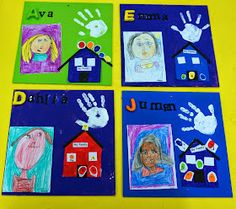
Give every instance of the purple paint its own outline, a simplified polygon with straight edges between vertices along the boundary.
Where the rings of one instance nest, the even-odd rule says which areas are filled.
[[[21,74],[45,73],[52,72],[58,72],[58,68],[60,67],[61,63],[61,26],[58,24],[48,24],[44,25],[23,25],[22,30],[22,40],[21,55],[21,59],[20,70]],[[42,42],[46,43],[46,48],[42,46]],[[35,54],[36,48],[38,53]]]

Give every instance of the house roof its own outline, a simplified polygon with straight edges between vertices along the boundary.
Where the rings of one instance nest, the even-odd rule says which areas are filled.
[[[104,147],[96,140],[94,136],[90,135],[92,134],[87,131],[83,131],[81,132],[75,136],[63,146],[66,147],[72,142],[83,134],[86,133],[102,148]]]
[[[78,52],[79,54],[80,50],[87,49],[88,50],[96,56],[107,64],[112,67],[112,64],[109,62],[105,62],[107,61],[103,58],[99,57],[99,55],[92,50],[87,47],[86,47],[82,49],[79,49],[70,57],[57,69],[59,71],[72,59],[77,55]]]
[[[182,152],[179,157],[181,158],[182,157],[187,153],[190,149],[191,148],[195,145],[193,144],[197,142],[199,144],[204,145],[200,140],[196,139],[194,139],[190,144],[186,150],[187,151]],[[220,158],[214,153],[207,149],[205,150],[210,153],[212,156],[218,160],[220,160]]]
[[[186,48],[189,46],[190,46],[195,49],[198,53],[206,59],[209,64],[211,62],[210,59],[207,58],[206,55],[205,55],[195,46],[190,42],[188,42],[188,43],[173,55],[171,56],[174,57],[175,57],[180,53]]]

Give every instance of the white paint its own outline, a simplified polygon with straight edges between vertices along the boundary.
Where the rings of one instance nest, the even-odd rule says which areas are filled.
[[[191,21],[192,21],[191,17],[191,13],[188,11],[186,11],[186,14],[188,18],[189,23],[187,23],[182,12],[180,13],[180,17],[183,22],[184,26],[184,29],[182,31],[178,29],[178,27],[174,25],[171,26],[171,29],[175,31],[179,32],[183,39],[192,43],[195,43],[199,41],[201,37],[203,29],[204,30],[206,29],[211,25],[207,24],[202,28],[199,28],[197,25],[200,23],[201,17],[199,14],[195,23],[198,24],[196,25],[192,24]]]
[[[210,181],[209,177],[210,179],[210,175],[214,175],[215,179],[215,182],[217,182],[217,177],[215,173],[215,172],[212,171],[207,174],[207,179],[209,183]]]
[[[105,106],[105,99],[104,95],[102,95],[100,96],[101,102],[101,106],[103,107],[97,107],[97,103],[91,93],[88,93],[86,97],[84,96],[83,96],[86,101],[88,98],[92,103],[93,106],[88,109],[86,108],[81,100],[82,99],[77,99],[77,101],[79,105],[82,110],[86,115],[88,118],[87,122],[83,121],[79,119],[76,120],[76,123],[81,126],[87,125],[90,128],[102,128],[106,126],[109,120],[109,116],[107,110],[104,106]],[[87,103],[88,101],[87,102],[85,101]]]
[[[78,18],[73,18],[74,22],[75,22],[81,26],[84,27],[84,23],[77,19]]]
[[[93,16],[89,9],[84,9],[84,11],[88,14],[90,18],[93,18]]]
[[[80,72],[88,72],[92,71],[92,68],[88,66],[87,67],[81,66],[83,67],[77,67],[76,70]]]
[[[77,14],[86,21],[88,20],[88,18],[84,16],[84,15],[80,10]]]
[[[214,166],[215,165],[214,162],[214,158],[212,157],[204,157],[204,165],[207,166]]]
[[[97,152],[89,152],[88,155],[89,153],[88,157],[88,161],[97,161]]]
[[[87,148],[88,146],[88,142],[73,142],[72,146],[74,147],[72,148]]]
[[[194,155],[186,155],[185,157],[187,165],[188,164],[195,164],[196,162],[196,156]]]
[[[82,57],[78,58],[75,58],[74,61],[74,65],[77,66],[83,66],[83,61]]]
[[[78,35],[79,34],[81,36],[85,36],[86,35],[83,31],[79,31]]]
[[[67,162],[76,162],[76,153],[67,153]]]
[[[198,24],[200,23],[201,18],[201,14],[199,14],[197,18],[195,23]]]
[[[99,18],[100,16],[101,18],[101,14],[99,9],[97,7],[95,10]]]
[[[197,57],[192,57],[192,63],[195,64],[200,64],[200,59]]]
[[[197,145],[197,146],[190,148],[191,153],[194,153],[201,152],[205,150],[206,150],[205,145]]]
[[[185,173],[188,169],[188,167],[186,163],[185,162],[181,162],[179,165],[179,169],[181,173]],[[181,169],[182,165],[184,165],[184,169]]]
[[[98,176],[98,170],[96,166],[92,166],[89,168],[89,172],[91,176],[96,177]],[[94,173],[90,170],[95,169],[95,173]]]
[[[95,65],[95,58],[87,58],[87,66],[89,66],[94,67]]]
[[[87,167],[85,166],[81,166],[78,168],[78,173],[80,178],[81,177],[85,176],[85,175],[87,171]],[[84,172],[82,173],[79,171],[81,170],[84,169]]]
[[[107,32],[108,28],[104,21],[102,20],[93,20],[89,22],[85,27],[86,29],[90,30],[90,36],[93,37],[97,38],[103,35]]]
[[[192,21],[191,16],[191,15],[190,11],[186,11],[186,14],[188,18],[189,22],[191,22]]]
[[[178,63],[179,64],[185,64],[186,62],[185,57],[181,56],[182,57],[177,57]]]
[[[214,107],[211,103],[208,107],[209,110],[211,114],[209,115],[204,115],[200,109],[197,106],[190,102],[188,102],[189,107],[196,112],[196,115],[193,115],[193,120],[194,126],[184,127],[181,128],[181,130],[185,132],[186,131],[196,130],[203,134],[210,135],[214,134],[217,126],[217,120],[214,114]],[[187,119],[191,122],[188,118],[183,118],[186,116],[180,116],[183,114],[178,114],[179,118],[187,121]]]

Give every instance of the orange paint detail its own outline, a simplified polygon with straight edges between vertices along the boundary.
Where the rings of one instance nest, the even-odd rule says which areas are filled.
[[[191,171],[189,171],[185,174],[184,179],[184,180],[188,181],[192,181],[194,173]]]
[[[94,45],[94,43],[90,41],[90,42],[87,43],[87,47],[90,49],[92,49]]]
[[[134,98],[131,98],[130,100],[131,106],[127,105],[126,104],[126,109],[131,112],[134,112],[136,109],[136,103]]]

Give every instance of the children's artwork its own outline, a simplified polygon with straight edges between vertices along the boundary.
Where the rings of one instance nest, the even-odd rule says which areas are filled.
[[[83,3],[25,2],[22,21],[22,25],[16,59],[13,82],[18,83],[35,83],[58,84],[64,84],[111,85],[112,77],[112,4]],[[63,12],[63,18],[61,15]]]
[[[165,197],[232,197],[232,192],[229,172],[227,155],[219,93],[189,93],[171,92],[173,93],[160,92],[124,91],[122,96],[123,122],[123,190],[124,196]]]
[[[5,195],[115,195],[114,151],[114,112],[113,91],[79,91],[35,90],[15,90],[13,96],[13,102],[11,119],[9,133],[5,170],[2,193]]]
[[[61,64],[61,28],[59,24],[46,25],[23,25],[22,30],[22,38],[21,59],[21,63],[20,72],[23,74],[53,72],[58,72],[57,68],[58,69]]]
[[[129,172],[130,189],[134,190],[135,189],[141,190],[146,189],[164,189],[177,188],[175,170],[174,163],[173,142],[172,138],[171,125],[167,124],[168,125],[127,125],[128,141],[129,151]]]
[[[208,11],[206,6],[189,6],[167,5],[140,5],[124,4],[120,6],[121,35],[122,73],[122,85],[125,86],[219,86],[217,72],[216,64],[213,47]]]
[[[164,60],[164,56],[162,36],[162,32],[123,32],[125,51],[124,49],[125,57],[125,81],[128,82],[166,82],[165,65]]]
[[[50,192],[51,178],[52,156],[53,144],[54,128],[52,127],[39,127],[17,126],[11,126],[9,132],[6,163],[4,179],[3,188],[3,192],[31,192],[48,193]]]

